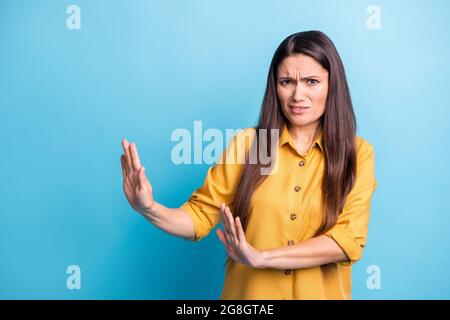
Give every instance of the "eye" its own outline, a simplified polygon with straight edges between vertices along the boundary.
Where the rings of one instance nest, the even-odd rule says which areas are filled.
[[[308,79],[307,82],[309,84],[314,85],[319,83],[320,82],[315,79]]]
[[[292,80],[287,79],[285,80],[280,81],[280,84],[284,85],[288,85],[293,83]]]

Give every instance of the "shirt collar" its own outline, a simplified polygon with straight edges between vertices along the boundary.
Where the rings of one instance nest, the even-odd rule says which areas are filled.
[[[285,144],[288,143],[295,149],[295,147],[293,143],[292,138],[286,125],[284,124],[281,130],[282,130],[279,140],[279,145],[280,147]],[[321,128],[320,127],[320,131],[317,136],[313,143],[313,146],[318,146],[321,151],[323,152],[323,129]]]

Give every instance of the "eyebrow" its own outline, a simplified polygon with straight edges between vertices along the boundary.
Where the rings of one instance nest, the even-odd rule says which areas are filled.
[[[313,78],[321,78],[321,76],[317,75],[311,75],[309,76],[308,76],[300,78],[300,80],[305,80]],[[281,76],[277,78],[280,80],[283,79],[293,79],[293,77],[287,76]]]

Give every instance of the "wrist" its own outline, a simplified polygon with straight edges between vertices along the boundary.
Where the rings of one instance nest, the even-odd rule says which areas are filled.
[[[269,258],[269,251],[267,250],[260,250],[259,258],[257,263],[256,268],[262,269],[264,268],[268,268],[267,262]]]
[[[159,218],[161,214],[160,215],[161,209],[161,205],[155,201],[153,200],[152,204],[148,207],[146,207],[139,211],[141,214],[148,218],[152,220],[155,220]]]

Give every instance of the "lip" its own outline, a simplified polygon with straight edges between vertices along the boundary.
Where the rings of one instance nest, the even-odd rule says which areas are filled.
[[[296,106],[290,105],[289,108],[290,109],[292,113],[297,114],[301,114],[305,112],[306,110],[310,108],[311,107],[301,106]]]

